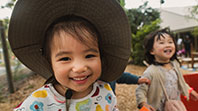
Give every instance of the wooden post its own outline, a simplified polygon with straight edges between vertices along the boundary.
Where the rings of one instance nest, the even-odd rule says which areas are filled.
[[[6,42],[5,34],[4,25],[3,27],[3,23],[4,22],[0,21],[0,31],[1,35],[0,36],[1,36],[2,44],[3,51],[5,64],[7,74],[7,78],[9,87],[9,91],[10,93],[14,93],[14,90],[12,78],[12,74],[10,66],[9,56]]]

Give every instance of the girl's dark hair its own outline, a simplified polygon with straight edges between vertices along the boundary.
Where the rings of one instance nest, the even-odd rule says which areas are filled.
[[[46,58],[50,65],[51,65],[51,47],[50,45],[52,40],[55,33],[58,33],[58,35],[60,31],[64,31],[73,37],[77,40],[86,45],[89,47],[90,43],[91,44],[93,43],[89,41],[98,41],[99,43],[99,34],[96,28],[88,21],[83,18],[77,16],[71,15],[70,16],[62,17],[58,19],[53,23],[50,26],[47,30],[45,36],[43,52],[44,57]],[[45,83],[45,84],[49,83],[56,84],[58,83],[54,76],[54,75],[48,79]],[[86,32],[88,32],[89,35],[88,36]],[[90,36],[92,36],[91,40],[90,37]],[[100,46],[99,49],[100,51]],[[102,56],[101,53],[100,55]]]
[[[155,37],[157,37],[157,40],[160,40],[161,37],[165,37],[164,34],[168,34],[173,40],[175,47],[175,51],[174,55],[170,58],[171,61],[175,60],[175,59],[179,62],[177,58],[177,53],[176,55],[177,49],[177,47],[176,42],[173,35],[168,28],[163,28],[165,29],[157,30],[155,31],[150,33],[150,34],[145,37],[144,41],[144,45],[145,53],[144,51],[145,55],[145,59],[148,64],[155,64],[155,59],[154,55],[150,54],[151,50],[152,51],[154,43]]]

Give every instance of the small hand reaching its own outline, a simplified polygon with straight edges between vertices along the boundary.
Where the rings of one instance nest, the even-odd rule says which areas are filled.
[[[145,83],[149,85],[150,85],[150,81],[151,82],[149,79],[145,78],[140,78],[139,77],[138,84],[142,84]]]

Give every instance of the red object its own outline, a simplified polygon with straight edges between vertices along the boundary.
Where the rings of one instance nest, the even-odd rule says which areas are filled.
[[[149,109],[144,106],[138,111],[151,111]]]
[[[33,106],[36,108],[34,109],[39,109],[38,105]]]
[[[197,93],[198,91],[198,73],[194,73],[192,74],[188,74],[184,75],[184,78],[186,82],[187,82],[189,86],[193,88]],[[190,99],[188,102],[183,95],[182,97],[181,95],[181,99],[185,106],[186,106],[187,110],[188,111],[198,111],[198,101],[194,101]]]

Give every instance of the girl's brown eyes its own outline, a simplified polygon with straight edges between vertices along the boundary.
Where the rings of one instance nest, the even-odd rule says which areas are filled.
[[[58,60],[61,61],[68,61],[72,59],[68,57],[64,57]]]
[[[58,60],[60,61],[68,61],[72,59],[69,57],[63,57]],[[92,58],[97,56],[93,54],[88,54],[90,55],[86,55],[85,58]]]
[[[85,58],[89,58],[96,57],[94,54],[90,54],[85,57]]]

